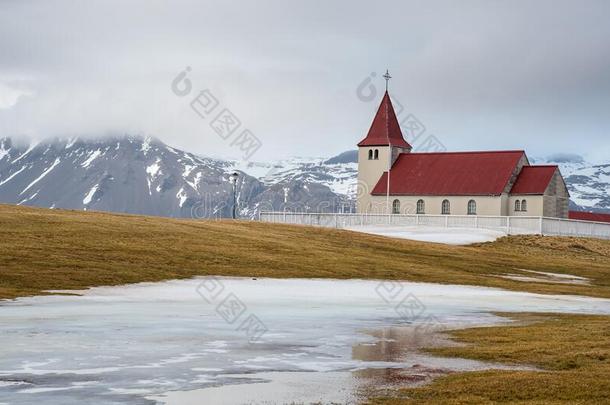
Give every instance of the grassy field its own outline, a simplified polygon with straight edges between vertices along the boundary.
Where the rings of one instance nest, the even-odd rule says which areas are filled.
[[[0,299],[39,294],[48,289],[80,289],[91,286],[108,285],[208,275],[275,277],[366,278],[390,279],[478,285],[543,293],[578,294],[610,298],[610,241],[586,239],[528,236],[503,238],[495,242],[468,246],[452,246],[386,238],[347,231],[240,221],[197,221],[91,212],[52,210],[0,205]],[[520,273],[520,269],[565,273],[591,278],[591,285],[550,284],[512,281],[497,276],[508,273]]]
[[[71,289],[207,275],[275,277],[370,278],[478,285],[542,293],[578,294],[610,298],[610,241],[587,239],[528,236],[503,238],[495,242],[466,246],[452,246],[386,238],[346,231],[239,221],[196,221],[90,212],[50,210],[0,205],[0,299],[39,294],[52,289]],[[436,354],[540,366],[544,371],[491,371],[451,374],[421,388],[399,390],[394,397],[372,399],[375,404],[419,403],[430,404],[464,404],[520,401],[533,404],[562,403],[608,403],[610,390],[610,317],[517,314],[528,325],[481,328],[453,332],[454,338],[470,344],[466,347],[430,349]],[[506,273],[528,275],[519,269],[571,274],[590,278],[591,285],[550,284],[512,281],[498,277]]]
[[[505,314],[524,323],[518,326],[506,326],[466,329],[451,333],[456,340],[468,344],[464,347],[435,348],[428,351],[438,355],[467,358],[521,365],[535,365],[542,371],[508,371],[492,370],[451,374],[419,388],[398,390],[391,398],[376,398],[371,400],[371,404],[382,405],[409,404],[480,404],[503,403],[552,404],[610,404],[610,316],[599,316],[542,314]]]

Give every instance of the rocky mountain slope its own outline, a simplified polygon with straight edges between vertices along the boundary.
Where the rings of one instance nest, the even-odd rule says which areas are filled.
[[[58,139],[27,145],[18,145],[8,138],[0,139],[0,203],[83,210],[96,210],[175,217],[230,217],[233,204],[233,194],[229,176],[239,166],[234,162],[200,157],[168,146],[156,139],[129,136],[94,140],[75,139],[69,140]],[[295,209],[312,211],[318,209],[328,211],[346,199],[323,184],[311,183],[306,178],[276,179],[269,184],[241,171],[236,188],[237,211],[243,217],[254,218],[260,209],[278,210],[291,203]]]
[[[544,159],[531,159],[536,164],[558,164],[566,182],[571,195],[572,208],[602,212],[610,212],[610,163],[600,164],[594,164],[586,162],[581,156],[572,154],[559,154],[550,156]]]

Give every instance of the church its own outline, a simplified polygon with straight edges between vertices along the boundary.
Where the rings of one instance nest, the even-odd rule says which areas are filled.
[[[538,216],[568,218],[569,191],[557,165],[530,165],[525,150],[417,153],[411,151],[412,147],[404,138],[389,95],[386,91],[368,133],[358,144],[358,184],[357,213],[456,215],[507,216]]]

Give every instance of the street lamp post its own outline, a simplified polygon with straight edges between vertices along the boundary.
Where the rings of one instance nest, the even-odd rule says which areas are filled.
[[[237,181],[240,173],[234,172],[229,176],[229,180],[232,186],[233,197],[232,216],[233,219],[236,219],[236,189]]]

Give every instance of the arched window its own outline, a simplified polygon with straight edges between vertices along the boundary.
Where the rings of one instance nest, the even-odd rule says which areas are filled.
[[[395,199],[392,204],[392,214],[400,214],[400,201],[397,199]]]
[[[469,200],[468,203],[467,207],[467,211],[468,215],[476,215],[476,204],[475,200]]]
[[[515,206],[514,210],[517,211],[521,211],[521,205],[520,200],[516,200],[515,202]]]
[[[379,158],[379,151],[380,150],[376,149],[374,151],[374,160],[378,160]]]
[[[417,201],[416,212],[418,214],[425,214],[425,204],[424,200],[421,199]]]
[[[368,160],[372,160],[373,158],[373,151],[371,148],[368,152]]]
[[[443,200],[442,202],[441,213],[444,215],[449,215],[450,213],[450,204],[449,200]]]
[[[527,202],[524,198],[521,203],[521,211],[527,211]]]

